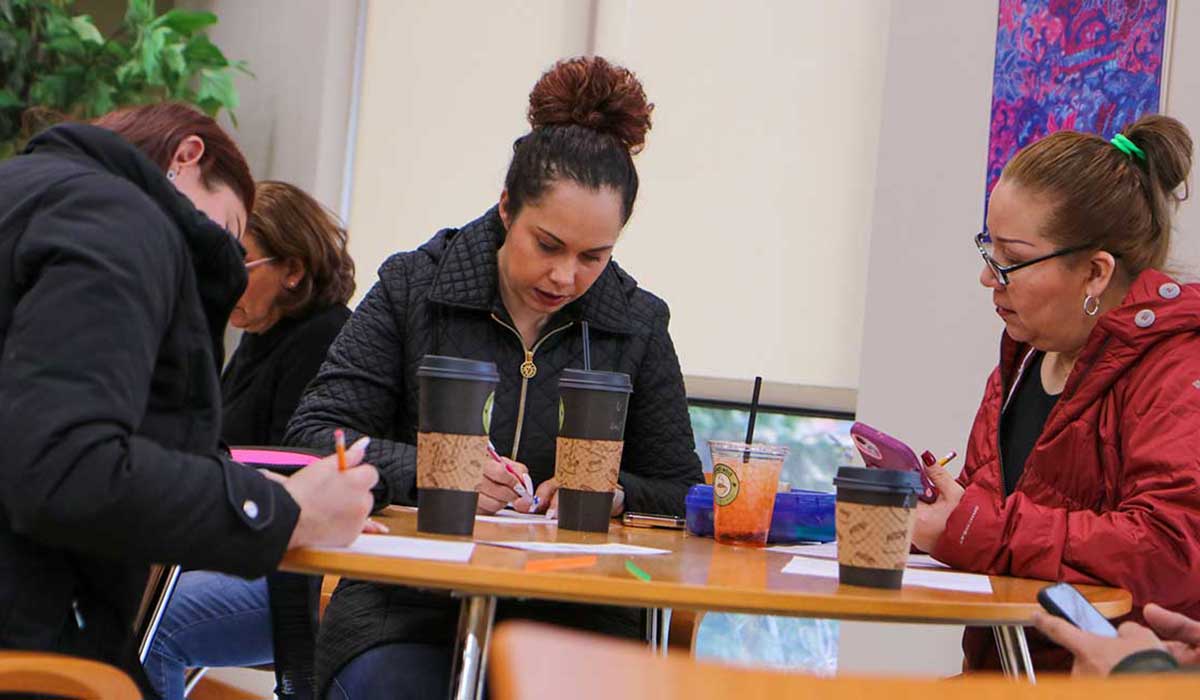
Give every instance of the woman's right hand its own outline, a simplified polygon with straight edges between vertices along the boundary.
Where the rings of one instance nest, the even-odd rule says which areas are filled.
[[[523,498],[516,492],[516,487],[523,479],[510,473],[507,467],[509,467],[519,475],[528,475],[528,468],[522,463],[501,457],[501,463],[489,458],[483,470],[483,477],[477,487],[478,496],[477,513],[491,515],[502,509],[511,502],[517,502]]]
[[[346,450],[347,471],[339,471],[336,454],[312,463],[282,481],[283,486],[300,507],[300,515],[288,545],[288,549],[310,546],[345,546],[353,542],[364,529],[374,501],[371,490],[378,480],[378,473],[373,465],[361,464],[369,438],[362,438]]]

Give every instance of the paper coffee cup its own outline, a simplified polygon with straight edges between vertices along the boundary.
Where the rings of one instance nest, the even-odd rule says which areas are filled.
[[[840,467],[834,482],[837,488],[836,521],[840,581],[846,584],[895,589],[900,589],[911,545],[916,519],[917,496],[922,490],[919,474],[909,471],[854,467]]]

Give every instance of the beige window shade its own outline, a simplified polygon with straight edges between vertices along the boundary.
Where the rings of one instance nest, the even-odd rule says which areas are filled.
[[[526,96],[537,76],[557,58],[593,51],[635,69],[657,107],[646,150],[637,159],[642,184],[637,209],[616,251],[616,259],[647,288],[666,299],[672,308],[672,331],[691,392],[709,398],[746,400],[752,376],[763,374],[773,404],[852,411],[858,378],[867,246],[882,95],[889,3],[866,0],[831,3],[612,0],[521,2],[370,3],[352,207],[352,248],[359,266],[361,292],[373,283],[377,266],[389,253],[419,245],[437,228],[466,222],[497,200],[513,139],[525,132]]]

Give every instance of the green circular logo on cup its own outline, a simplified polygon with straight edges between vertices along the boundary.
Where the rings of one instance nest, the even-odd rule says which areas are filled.
[[[487,397],[484,404],[482,414],[482,423],[485,434],[490,434],[490,429],[494,405],[494,400],[495,392],[493,391]]]
[[[715,503],[720,506],[730,505],[738,496],[740,489],[738,478],[736,473],[730,466],[723,464],[714,465],[713,483]]]

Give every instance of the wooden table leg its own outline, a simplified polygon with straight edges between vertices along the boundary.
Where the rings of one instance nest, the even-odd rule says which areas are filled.
[[[1006,676],[1015,680],[1026,680],[1031,683],[1036,683],[1036,678],[1023,626],[1016,626],[997,626],[993,628],[999,652],[1002,667]]]
[[[454,651],[450,693],[451,700],[480,700],[483,696],[488,648],[496,609],[497,597],[482,595],[464,596],[461,605],[460,616]]]

